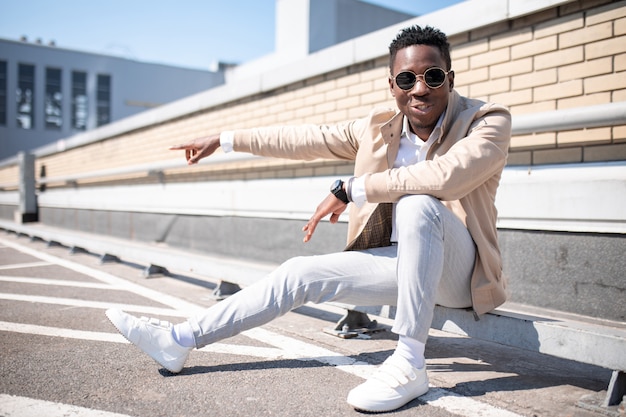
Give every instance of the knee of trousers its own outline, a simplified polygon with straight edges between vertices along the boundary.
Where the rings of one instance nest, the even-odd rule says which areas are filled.
[[[315,270],[315,264],[311,257],[303,256],[297,256],[286,261],[269,275],[274,279],[275,285],[291,287],[296,286],[300,286],[307,281],[307,279]]]
[[[401,198],[396,205],[396,221],[400,224],[413,224],[418,225],[424,223],[420,220],[425,217],[431,220],[439,219],[441,211],[443,207],[441,201],[436,198],[429,195],[408,195]]]

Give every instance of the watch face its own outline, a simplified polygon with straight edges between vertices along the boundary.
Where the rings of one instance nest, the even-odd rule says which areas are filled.
[[[331,188],[331,192],[334,192],[341,188],[342,182],[342,181],[338,179],[333,184]]]

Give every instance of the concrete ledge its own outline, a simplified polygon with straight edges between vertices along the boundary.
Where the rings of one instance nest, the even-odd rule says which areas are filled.
[[[477,322],[470,310],[436,307],[432,328],[490,341],[618,371],[626,372],[626,323],[598,319],[506,303],[503,307],[483,316]],[[80,248],[96,254],[113,256],[125,261],[134,262],[147,267],[160,267],[173,272],[198,274],[210,280],[220,280],[244,286],[250,285],[260,279],[278,265],[270,263],[264,263],[184,251],[157,244],[139,243],[127,240],[71,231],[35,224],[24,225],[0,220],[0,229],[73,248]],[[343,308],[393,319],[396,309],[392,306],[365,307],[332,303]]]
[[[68,247],[74,249],[82,249],[103,256],[112,257],[146,266],[147,269],[151,267],[160,267],[180,273],[189,273],[198,274],[214,280],[223,280],[246,286],[254,283],[276,267],[275,264],[247,261],[247,260],[214,256],[171,248],[166,245],[135,242],[130,240],[115,238],[99,235],[66,230],[37,224],[24,225],[0,220],[0,229]]]

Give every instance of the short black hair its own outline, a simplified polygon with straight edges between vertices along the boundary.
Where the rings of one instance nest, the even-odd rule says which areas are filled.
[[[438,29],[428,26],[423,28],[418,25],[415,25],[402,29],[391,43],[389,47],[390,58],[389,63],[390,70],[392,69],[395,58],[399,50],[414,45],[427,45],[437,47],[445,61],[446,66],[445,70],[449,71],[451,67],[450,46],[446,35]]]

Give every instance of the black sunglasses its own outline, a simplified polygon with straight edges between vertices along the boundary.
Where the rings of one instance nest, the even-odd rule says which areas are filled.
[[[426,70],[423,74],[419,75],[411,71],[404,71],[397,74],[394,79],[397,86],[401,89],[407,91],[412,89],[417,82],[418,78],[422,79],[426,86],[432,89],[437,89],[443,85],[449,72],[444,71],[442,68],[434,67]]]

